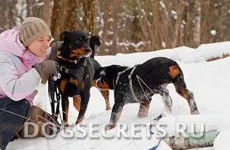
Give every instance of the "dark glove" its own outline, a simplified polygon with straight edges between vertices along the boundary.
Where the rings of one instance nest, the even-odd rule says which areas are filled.
[[[46,75],[49,74],[53,74],[54,76],[58,76],[58,74],[59,66],[57,62],[52,60],[49,60],[45,61],[41,62],[43,63],[35,64],[34,67],[37,71],[43,80],[43,77],[44,79]]]

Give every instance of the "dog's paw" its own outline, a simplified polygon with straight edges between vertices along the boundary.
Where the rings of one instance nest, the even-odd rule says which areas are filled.
[[[69,127],[70,125],[67,123],[64,124],[65,127]]]
[[[82,121],[83,120],[77,120],[75,124],[76,125],[80,124]]]
[[[107,109],[105,110],[110,110],[112,108],[109,106],[105,108]]]
[[[194,115],[199,114],[201,113],[197,110],[196,110],[191,113]]]
[[[105,130],[110,130],[114,128],[116,126],[113,124],[109,124],[105,126]]]

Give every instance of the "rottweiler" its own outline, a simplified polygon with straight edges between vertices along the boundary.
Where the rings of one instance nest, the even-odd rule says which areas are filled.
[[[65,31],[61,33],[60,38],[61,42],[58,42],[52,46],[52,50],[49,59],[56,60],[60,67],[60,72],[61,76],[60,79],[53,79],[52,74],[48,81],[48,89],[49,95],[51,99],[51,107],[52,113],[55,117],[56,120],[60,111],[59,108],[59,103],[61,99],[61,103],[63,114],[63,121],[68,124],[68,112],[69,104],[68,97],[73,97],[73,101],[75,108],[80,112],[77,119],[76,124],[80,123],[83,119],[86,111],[90,96],[90,89],[92,85],[94,75],[96,70],[101,67],[99,63],[91,57],[86,57],[92,55],[92,50],[90,47],[90,41],[89,37],[85,32],[78,30],[72,31]],[[54,104],[57,103],[57,105]]]
[[[193,93],[187,89],[184,79],[184,76],[182,70],[176,62],[168,58],[164,57],[157,57],[148,60],[142,64],[138,64],[131,68],[123,66],[115,65],[108,66],[99,68],[95,74],[95,78],[98,79],[97,86],[109,89],[114,89],[114,93],[115,101],[112,111],[111,115],[110,122],[106,127],[106,129],[111,129],[115,127],[119,119],[124,105],[128,103],[140,103],[140,109],[139,107],[138,117],[143,117],[147,116],[151,99],[154,94],[160,94],[163,100],[166,110],[171,113],[172,101],[169,94],[167,87],[168,84],[171,83],[175,86],[177,93],[187,100],[190,107],[190,112],[193,114],[197,114],[199,113],[194,97]]]
[[[77,30],[78,31],[64,31],[60,36],[60,41],[52,44],[52,50],[49,59],[57,61],[59,63],[60,67],[61,78],[53,80],[52,74],[48,81],[48,86],[49,96],[51,100],[51,108],[53,116],[56,120],[60,110],[59,111],[60,99],[62,102],[63,120],[68,127],[68,112],[69,104],[68,97],[73,97],[73,102],[74,106],[79,112],[78,118],[76,124],[80,123],[84,116],[87,106],[89,99],[89,94],[90,87],[95,85],[94,74],[101,66],[94,58],[95,52],[96,50],[101,44],[99,36],[95,35],[91,36],[90,39],[85,32]],[[99,89],[101,93],[105,100],[106,106],[106,110],[111,109],[109,101],[109,90]],[[74,50],[76,54],[79,53],[79,55],[75,56],[71,55]],[[89,47],[91,48],[92,52],[90,53]],[[90,42],[88,46],[88,37]],[[91,57],[83,57],[89,55]],[[76,52],[80,50],[82,52]]]
[[[90,37],[90,46],[92,50],[92,55],[91,53],[90,57],[94,58],[95,54],[95,52],[96,52],[98,48],[100,48],[101,44],[100,37],[98,35],[94,35]]]
[[[99,89],[101,93],[104,98],[106,107],[106,110],[110,110],[111,108],[109,101],[109,89],[107,88],[100,87],[100,89],[97,85],[97,78],[94,77],[93,82],[93,86],[98,88]],[[90,37],[90,46],[92,50],[92,54],[89,56],[92,58],[94,58],[96,50],[99,48],[100,48],[101,44],[101,41],[99,36],[98,35],[94,35]],[[90,59],[93,61],[96,61],[96,64],[100,64],[94,59]]]
[[[101,41],[99,36],[98,35],[94,35],[90,37],[90,46],[92,50],[92,54],[89,56],[92,58],[94,58],[95,53],[98,48],[100,48],[101,44]],[[96,87],[99,89],[102,95],[104,98],[106,106],[106,110],[110,110],[111,108],[109,101],[109,89],[101,87],[102,88],[98,88],[98,87],[97,84],[97,78],[94,77],[93,82],[93,86]],[[94,60],[96,59],[91,59],[91,61],[95,62],[92,64],[96,64],[98,65],[94,67],[98,69],[100,65],[101,68],[101,66],[98,61]]]

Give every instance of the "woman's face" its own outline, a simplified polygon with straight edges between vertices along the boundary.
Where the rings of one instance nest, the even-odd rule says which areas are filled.
[[[47,50],[50,46],[50,40],[51,40],[50,36],[46,35],[46,36],[41,37],[36,40],[29,45],[28,48],[29,51],[39,57],[46,57],[47,54]]]

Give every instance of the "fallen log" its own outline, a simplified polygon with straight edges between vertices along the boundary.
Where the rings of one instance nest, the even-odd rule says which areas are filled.
[[[160,138],[165,142],[173,149],[190,149],[195,148],[212,147],[215,139],[219,133],[219,129],[222,128],[222,129],[226,126],[227,128],[226,124],[230,124],[230,122],[225,122],[227,121],[223,118],[226,117],[230,117],[228,116],[224,116],[220,114],[206,114],[202,115],[192,115],[176,116],[164,117],[159,120],[160,121],[155,122],[155,126],[151,131],[156,137]]]

